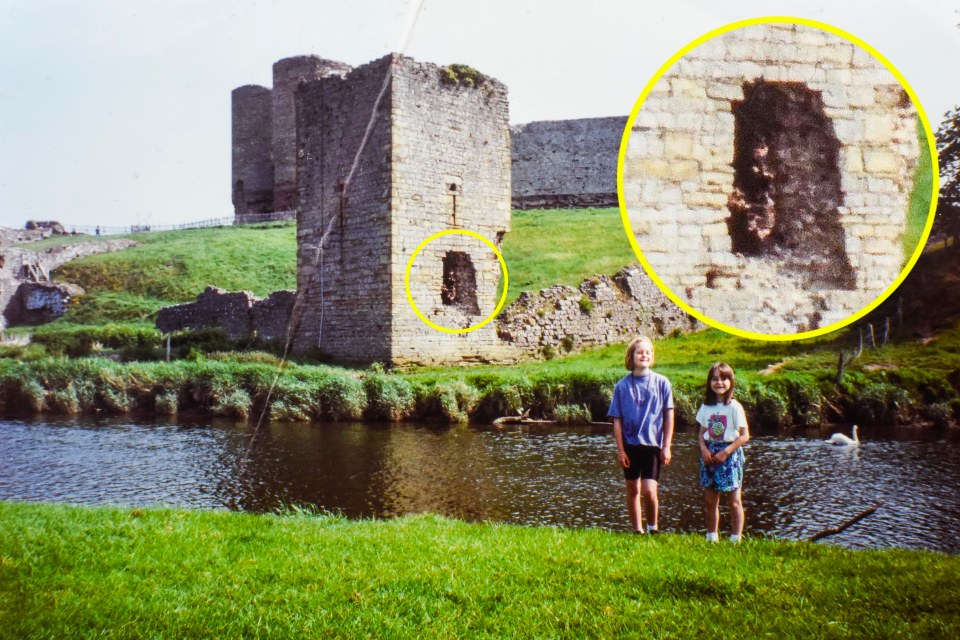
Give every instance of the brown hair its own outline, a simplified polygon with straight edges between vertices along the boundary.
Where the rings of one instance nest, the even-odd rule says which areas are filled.
[[[733,368],[729,364],[722,362],[716,362],[710,369],[708,374],[706,384],[705,405],[715,405],[721,403],[726,404],[730,402],[733,396],[735,381],[735,376]],[[731,384],[729,390],[724,394],[722,398],[718,398],[716,394],[711,387],[710,381],[716,375],[722,379],[729,380]]]
[[[625,368],[628,370],[633,371],[634,367],[634,353],[638,343],[643,342],[649,343],[653,351],[653,342],[648,336],[638,336],[630,342],[627,348],[625,356]]]

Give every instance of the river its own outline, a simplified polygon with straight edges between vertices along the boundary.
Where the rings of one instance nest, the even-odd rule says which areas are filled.
[[[251,424],[217,421],[200,423],[75,419],[55,421],[0,421],[0,499],[84,504],[163,505],[268,512],[285,505],[304,505],[353,517],[387,518],[410,513],[433,512],[465,520],[568,527],[596,527],[622,531],[627,529],[621,474],[616,464],[611,430],[607,427],[542,428],[440,427],[404,423],[397,425],[343,424]],[[747,446],[744,497],[747,535],[802,539],[839,524],[883,500],[883,505],[872,515],[826,541],[850,548],[906,547],[960,553],[960,433],[902,428],[861,431],[862,445],[852,449],[825,445],[826,431],[758,433]],[[661,528],[666,531],[703,532],[695,432],[681,429],[675,437],[674,461],[661,476]],[[721,533],[726,523],[726,506],[721,505]]]

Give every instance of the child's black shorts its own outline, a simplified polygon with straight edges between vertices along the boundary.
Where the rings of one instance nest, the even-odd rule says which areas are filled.
[[[625,480],[652,480],[659,481],[660,469],[660,447],[643,445],[632,445],[626,442],[624,445],[625,451],[630,461],[630,466],[623,469]]]

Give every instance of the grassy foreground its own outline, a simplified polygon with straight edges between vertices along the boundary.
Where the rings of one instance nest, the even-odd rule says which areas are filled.
[[[24,638],[299,637],[443,638],[620,637],[695,638],[721,633],[735,637],[821,638],[959,637],[960,603],[954,595],[960,572],[960,557],[904,550],[848,551],[826,545],[765,540],[711,546],[697,536],[675,535],[644,537],[601,531],[470,524],[429,515],[387,521],[353,521],[331,516],[290,515],[286,516],[151,509],[88,508],[0,502],[0,636]]]

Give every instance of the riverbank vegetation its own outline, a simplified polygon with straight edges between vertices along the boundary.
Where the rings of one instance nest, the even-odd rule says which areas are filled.
[[[295,287],[295,227],[289,222],[257,226],[142,234],[143,247],[69,262],[55,276],[80,283],[90,291],[60,320],[34,329],[27,344],[24,327],[7,333],[14,340],[0,347],[0,412],[7,415],[41,412],[102,414],[195,412],[260,420],[433,420],[445,423],[484,420],[525,412],[534,417],[569,422],[604,420],[612,385],[621,376],[622,344],[550,360],[515,365],[385,371],[380,366],[351,368],[322,365],[308,358],[282,363],[278,347],[252,341],[233,343],[218,329],[173,334],[168,344],[152,324],[152,315],[160,306],[191,299],[209,283],[264,295],[276,289]],[[892,300],[853,327],[819,339],[789,343],[748,341],[713,330],[658,340],[658,370],[675,381],[679,421],[690,422],[700,400],[705,372],[713,360],[727,360],[738,370],[738,393],[756,426],[812,426],[830,422],[857,422],[862,425],[920,422],[946,427],[960,418],[960,281],[955,276],[960,258],[956,251],[944,250],[927,255]],[[503,242],[516,289],[535,289],[559,282],[573,284],[594,273],[611,273],[632,260],[617,210],[515,212],[514,230]],[[583,255],[581,234],[585,218],[603,245]]]
[[[711,544],[693,535],[638,536],[604,531],[464,523],[435,516],[410,516],[387,521],[355,521],[296,510],[284,515],[105,507],[89,508],[0,502],[0,619],[9,637],[238,637],[519,638],[542,637],[704,637],[729,628],[741,637],[956,637],[960,632],[960,605],[955,596],[960,557],[904,550],[849,551],[821,544],[751,539],[740,545]]]

